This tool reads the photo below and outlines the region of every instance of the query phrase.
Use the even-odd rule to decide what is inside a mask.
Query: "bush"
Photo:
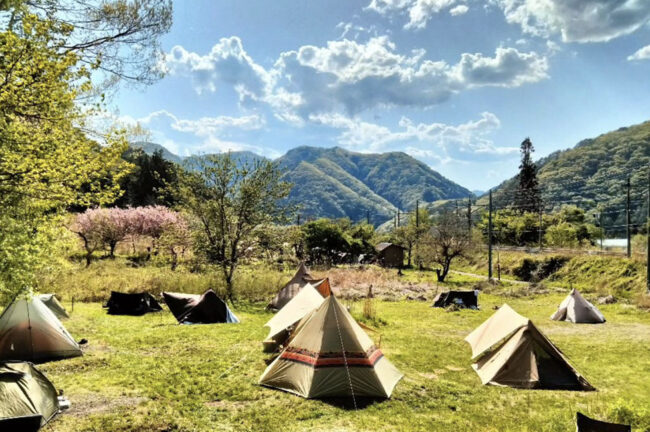
[[[552,256],[540,261],[535,259],[529,258],[523,259],[520,265],[513,269],[513,274],[522,280],[529,282],[538,282],[544,280],[558,271],[569,261],[569,257],[557,256]]]

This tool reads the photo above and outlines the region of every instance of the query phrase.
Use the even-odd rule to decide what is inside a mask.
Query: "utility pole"
[[[492,228],[493,230],[492,223],[492,216],[493,204],[492,195],[492,191],[490,188],[489,195],[489,208],[488,231],[488,279],[492,282]]]
[[[602,251],[604,247],[603,242],[604,244],[605,231],[603,223],[603,212],[600,212],[599,215],[599,221],[601,236],[600,247],[601,251]]]
[[[626,184],[627,193],[626,206],[626,226],[627,248],[627,257],[630,258],[631,256],[631,228],[630,199],[630,190],[631,188],[630,177],[628,176]]]
[[[366,212],[366,221],[369,226],[370,223],[370,213],[368,209]]]
[[[399,227],[401,226],[400,215],[400,211],[398,208],[397,215],[397,226]]]
[[[398,228],[397,227],[397,214],[395,214],[394,219],[394,229]]]
[[[538,239],[539,249],[541,254],[542,249],[542,245],[543,235],[542,231],[543,229],[543,206],[540,206],[539,215]]]
[[[472,211],[472,207],[471,196],[469,196],[468,199],[467,213],[468,233],[471,234],[472,228],[472,221],[471,217]]]
[[[456,216],[459,217],[459,207],[458,200],[455,200]]]
[[[646,244],[647,250],[646,254],[647,262],[647,272],[646,276],[647,284],[647,291],[650,295],[650,168],[648,171],[648,188],[647,195],[648,193],[647,204],[648,208],[647,211],[646,228],[647,246]]]
[[[416,228],[419,228],[419,200],[420,199],[416,200],[416,219]]]
[[[297,216],[297,225],[300,226],[301,221],[301,217],[299,213]]]

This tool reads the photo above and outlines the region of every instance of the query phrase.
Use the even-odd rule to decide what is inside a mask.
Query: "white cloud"
[[[604,42],[635,31],[646,23],[650,21],[650,1],[644,0],[493,0],[491,1],[503,10],[506,20],[510,23],[519,25],[525,33],[544,37],[559,34],[564,42]]]
[[[453,16],[457,16],[462,15],[468,12],[469,11],[469,7],[461,4],[454,7],[449,10],[449,13]]]
[[[177,74],[186,74],[193,78],[198,91],[215,90],[219,82],[231,83],[239,93],[242,100],[264,102],[271,107],[275,116],[284,121],[300,124],[312,114],[344,111],[352,115],[368,109],[380,107],[429,107],[445,101],[453,94],[467,89],[486,86],[513,87],[547,78],[548,63],[545,57],[534,52],[525,53],[513,48],[497,48],[494,58],[479,54],[463,54],[458,64],[451,65],[443,61],[425,60],[426,51],[422,49],[403,54],[398,52],[394,43],[386,36],[371,38],[364,43],[346,39],[328,42],[324,47],[305,45],[296,50],[282,53],[273,66],[267,70],[256,64],[244,50],[238,38],[223,39],[205,56],[188,52],[181,47],[176,47],[166,57],[171,64],[165,67]],[[208,64],[210,70],[221,70],[218,59],[229,56],[232,51],[237,53],[236,67],[231,65],[228,73],[197,74],[197,70],[204,70],[203,64]]]
[[[344,147],[360,152],[377,152],[405,148],[408,153],[421,158],[439,162],[480,159],[512,155],[518,152],[518,147],[496,147],[488,135],[500,128],[500,120],[492,113],[484,112],[479,119],[456,125],[450,125],[442,123],[416,123],[403,116],[396,130],[392,130],[388,127],[337,114],[327,114],[311,115],[310,120],[314,123],[342,130],[337,139],[338,143]]]
[[[234,36],[220,39],[218,43],[214,45],[209,53],[205,55],[200,55],[186,50],[181,46],[174,46],[169,53],[165,54],[161,66],[162,70],[171,75],[188,76],[192,79],[196,91],[200,93],[207,91],[212,92],[217,91],[216,82],[224,82],[234,87],[242,100],[258,98],[265,94],[273,79],[266,70],[255,62],[245,51],[240,38]]]
[[[422,29],[426,27],[427,23],[433,15],[445,9],[449,9],[449,12],[453,15],[461,15],[467,12],[468,8],[464,5],[458,3],[463,3],[463,0],[372,0],[366,9],[371,10],[383,15],[387,15],[395,13],[408,15],[409,20],[404,27],[408,29]]]
[[[647,45],[638,50],[633,54],[629,56],[628,56],[627,60],[631,61],[648,60],[650,59],[650,45]]]

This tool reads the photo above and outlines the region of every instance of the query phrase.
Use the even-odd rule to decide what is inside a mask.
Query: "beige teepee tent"
[[[275,351],[279,345],[284,344],[289,335],[289,329],[311,312],[318,308],[322,304],[325,299],[311,284],[307,283],[290,301],[264,325],[270,329],[268,337],[263,343],[266,352]]]
[[[308,398],[343,397],[369,397],[388,398],[403,375],[393,366],[335,297],[329,296],[318,309],[311,313],[298,327],[287,347],[274,362],[267,367],[260,380],[260,384],[276,388]]]
[[[269,308],[278,310],[284,307],[300,290],[303,287],[308,283],[314,281],[312,277],[304,263],[301,263],[298,269],[292,278],[278,293],[268,305]]]
[[[576,289],[572,289],[571,293],[563,300],[558,309],[551,317],[552,320],[561,321],[569,321],[575,323],[604,323],[606,320],[602,313],[592,304],[583,297]]]
[[[520,388],[560,389],[571,390],[595,390],[571,365],[566,358],[535,326],[530,320],[518,314],[505,303],[497,312],[465,338],[472,348],[473,367],[481,379],[482,383]]]
[[[42,362],[78,356],[82,355],[80,348],[55,315],[37,296],[25,295],[17,298],[7,307],[0,317],[0,360],[14,360],[36,362]]]
[[[54,294],[41,294],[37,296],[55,315],[59,319],[69,318],[70,317],[66,310],[63,306],[58,300]]]

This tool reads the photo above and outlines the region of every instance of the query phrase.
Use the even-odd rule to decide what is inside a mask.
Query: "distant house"
[[[402,267],[404,260],[404,254],[405,248],[399,245],[391,243],[385,242],[377,244],[375,248],[377,252],[378,260],[379,264],[385,267]]]

